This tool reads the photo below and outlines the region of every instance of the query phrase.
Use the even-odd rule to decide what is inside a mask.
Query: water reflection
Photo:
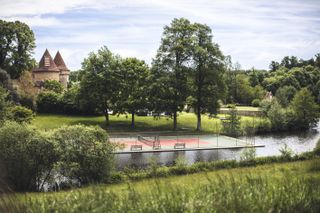
[[[116,166],[120,171],[126,167],[145,168],[150,164],[150,160],[153,158],[157,159],[158,165],[173,165],[175,161],[178,157],[186,159],[187,164],[191,164],[195,162],[203,162],[232,159],[239,160],[243,149],[226,149],[222,150],[213,150],[191,151],[168,152],[158,153],[145,153],[123,154],[116,155]],[[253,138],[248,138],[248,140],[254,140],[257,145],[265,145],[265,147],[256,149],[257,153],[257,156],[263,156],[280,155],[280,149],[286,144],[296,153],[300,153],[312,150],[315,146],[317,141],[320,137],[320,121],[316,129],[305,132],[277,133],[268,134],[256,136]]]

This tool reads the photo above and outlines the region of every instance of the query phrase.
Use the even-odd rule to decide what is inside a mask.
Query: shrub
[[[53,80],[47,80],[45,81],[44,81],[43,85],[44,89],[48,91],[52,91],[56,93],[62,93],[63,89],[63,87],[61,83],[57,81]]]
[[[32,111],[36,111],[36,105],[35,105],[33,97],[25,95],[21,95],[20,98],[19,102],[21,105],[22,106],[32,110]]]
[[[30,123],[32,120],[34,116],[33,111],[29,109],[22,106],[14,106],[9,109],[9,118],[19,123]]]
[[[105,131],[99,127],[87,127],[83,125],[76,125],[72,126],[67,126],[57,129],[53,134],[53,136],[60,146],[61,152],[61,156],[58,168],[60,174],[70,179],[77,180],[80,184],[84,184],[107,181],[113,168],[113,156],[111,153],[113,150],[113,145],[109,142],[108,137]]]
[[[289,148],[287,144],[284,144],[284,146],[280,148],[281,157],[285,159],[289,159],[288,160],[292,158],[293,154],[293,150]]]
[[[59,112],[60,110],[60,95],[54,92],[50,91],[45,91],[47,92],[42,92],[38,95],[37,100],[37,108],[38,112],[48,113],[52,113]]]
[[[245,148],[242,152],[240,157],[240,161],[253,161],[255,159],[256,155],[256,149],[254,148]]]
[[[254,99],[251,104],[253,107],[259,107],[260,106],[260,102],[262,102],[258,99]]]
[[[50,137],[26,126],[15,122],[6,122],[0,129],[0,162],[3,162],[4,166],[4,180],[14,191],[38,191],[42,189],[44,183],[49,176],[54,164],[58,158],[58,154],[55,143],[50,138]]]

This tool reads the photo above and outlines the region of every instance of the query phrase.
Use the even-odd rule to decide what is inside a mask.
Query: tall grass
[[[316,175],[298,175],[295,168],[290,169],[282,168],[270,168],[269,171],[258,172],[253,169],[248,170],[244,173],[235,172],[205,175],[189,177],[172,182],[173,178],[169,179],[154,179],[154,181],[142,182],[140,185],[129,183],[121,188],[109,188],[106,186],[101,186],[91,187],[83,189],[60,193],[34,194],[30,194],[26,197],[22,196],[25,204],[28,208],[29,212],[139,212],[320,212],[320,178]]]

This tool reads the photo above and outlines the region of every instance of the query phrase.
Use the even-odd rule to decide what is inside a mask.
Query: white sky
[[[276,1],[264,0],[184,0],[124,0],[120,1],[112,0],[58,0],[52,1],[42,0],[0,0],[0,18],[7,20],[19,20],[28,24],[35,33],[36,41],[35,57],[38,61],[47,47],[53,57],[59,49],[69,69],[75,70],[81,68],[81,62],[91,51],[95,51],[105,44],[113,52],[117,53],[124,57],[136,57],[150,63],[156,52],[160,42],[162,32],[165,25],[169,25],[173,18],[187,17],[190,21],[207,24],[212,28],[215,42],[219,44],[221,49],[225,55],[231,55],[233,62],[238,61],[242,67],[248,69],[252,67],[263,69],[267,69],[271,60],[280,60],[287,55],[294,55],[300,58],[308,59],[320,52],[320,0],[280,0]]]

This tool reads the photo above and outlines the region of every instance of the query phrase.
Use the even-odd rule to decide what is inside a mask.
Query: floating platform
[[[170,152],[185,151],[213,150],[222,149],[234,149],[258,147],[264,147],[264,145],[257,145],[252,141],[248,141],[222,135],[183,135],[175,136],[143,135],[145,136],[137,135],[132,136],[126,136],[110,137],[110,141],[118,146],[117,150],[112,153],[117,154],[146,153]]]

